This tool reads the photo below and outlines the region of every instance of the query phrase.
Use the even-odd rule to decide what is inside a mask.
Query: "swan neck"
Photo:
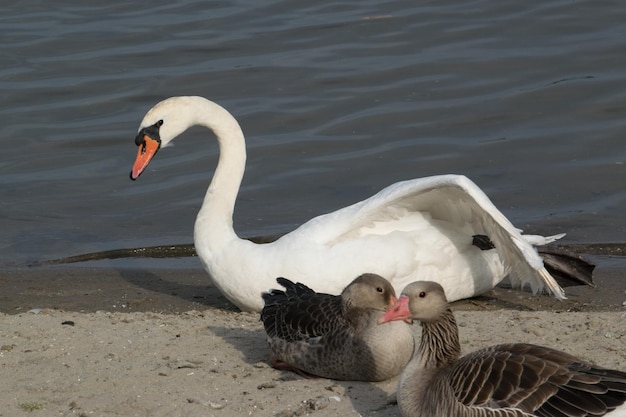
[[[245,170],[246,154],[245,139],[239,123],[227,110],[212,102],[206,100],[198,110],[197,123],[213,131],[217,139],[219,147],[219,159],[212,180],[204,198],[203,203],[196,220],[195,231],[196,246],[199,240],[221,241],[225,238],[231,238],[236,236],[233,227],[233,217],[235,204]]]

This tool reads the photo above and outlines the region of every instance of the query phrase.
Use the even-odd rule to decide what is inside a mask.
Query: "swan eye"
[[[157,122],[156,122],[155,126],[157,127],[161,127],[163,124],[164,123],[162,119],[160,120]]]
[[[425,293],[427,292],[422,291],[419,293],[419,297],[421,298],[425,298],[427,294]]]

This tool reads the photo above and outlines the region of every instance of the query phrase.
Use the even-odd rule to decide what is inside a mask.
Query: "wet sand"
[[[58,266],[10,268],[0,269],[0,312],[11,314],[25,312],[34,308],[47,308],[67,311],[88,312],[104,311],[181,313],[191,310],[201,310],[209,308],[217,308],[229,311],[238,311],[211,284],[208,276],[203,269],[149,269],[93,267],[60,265]],[[505,284],[481,296],[457,302],[456,307],[469,310],[493,310],[502,309],[562,311],[626,311],[626,286],[624,282],[624,270],[620,267],[612,267],[604,262],[594,272],[595,287],[583,286],[566,287],[567,300],[559,301],[547,296],[507,289]]]

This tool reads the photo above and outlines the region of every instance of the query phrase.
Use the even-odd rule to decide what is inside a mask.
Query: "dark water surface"
[[[143,114],[158,101],[171,95],[202,95],[227,107],[240,122],[248,140],[248,164],[235,215],[235,227],[242,237],[286,232],[312,217],[357,201],[398,180],[444,173],[462,173],[473,179],[517,226],[533,234],[569,233],[562,243],[575,245],[626,243],[626,3],[619,1],[396,1],[322,2],[281,1],[112,1],[90,7],[77,1],[22,2],[0,7],[0,138],[3,146],[0,161],[0,264],[8,266],[113,249],[191,243],[194,219],[215,166],[218,148],[208,133],[196,128],[158,155],[138,182],[131,182],[127,176],[135,156],[134,136]],[[89,268],[201,269],[197,258],[174,258],[156,261],[145,259],[92,262]],[[593,255],[600,272],[610,268],[610,286],[623,294],[626,260],[614,254]]]

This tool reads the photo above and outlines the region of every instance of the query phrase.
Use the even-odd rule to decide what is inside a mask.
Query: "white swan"
[[[461,175],[443,175],[398,182],[367,199],[334,212],[316,217],[272,243],[256,244],[238,237],[233,228],[234,206],[245,169],[246,153],[244,136],[238,123],[230,113],[217,104],[201,97],[171,97],[157,104],[145,115],[136,138],[139,149],[131,174],[133,181],[141,174],[157,151],[193,125],[203,125],[214,132],[220,147],[219,161],[195,223],[194,240],[197,253],[218,289],[241,310],[260,312],[263,306],[262,293],[275,286],[276,277],[285,277],[302,283],[319,292],[338,294],[357,276],[365,272],[379,274],[389,279],[398,293],[409,283],[418,280],[439,281],[451,301],[476,295],[491,289],[508,274],[512,284],[518,287],[528,284],[534,292],[546,290],[562,300],[564,292],[544,267],[542,260],[532,245],[541,245],[562,237],[523,236],[472,181]]]

